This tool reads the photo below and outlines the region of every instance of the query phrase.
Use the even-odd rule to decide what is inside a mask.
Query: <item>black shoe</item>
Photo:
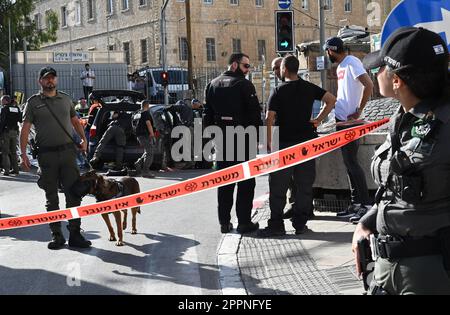
[[[366,206],[360,206],[360,207],[356,214],[351,217],[350,216],[349,222],[353,223],[354,224],[358,224],[360,219],[367,213],[368,209]]]
[[[237,228],[237,232],[241,234],[244,234],[253,232],[259,229],[259,223],[254,223],[252,222],[248,224],[238,224]]]
[[[279,236],[283,236],[287,233],[286,232],[284,228],[279,228],[277,229],[269,226],[264,229],[259,230],[257,234],[258,237],[263,238],[275,237]]]
[[[61,249],[64,245],[66,242],[66,240],[62,234],[63,233],[58,232],[54,232],[53,234],[52,232],[52,240],[49,244],[48,242],[48,249],[53,250]]]
[[[288,209],[283,215],[283,219],[291,219],[293,216],[293,211],[294,211],[292,207]]]
[[[69,247],[83,248],[87,248],[91,246],[93,244],[92,243],[84,238],[81,234],[80,229],[79,227],[67,226],[67,227],[70,232],[69,241],[68,240]]]
[[[296,229],[295,234],[295,235],[299,235],[303,234],[309,230],[307,225],[304,225],[304,226],[298,229]]]
[[[232,223],[227,223],[229,224],[222,224],[221,227],[221,233],[226,234],[226,233],[230,233],[233,229],[233,227]]]
[[[360,205],[356,205],[352,204],[344,211],[339,212],[335,215],[338,217],[349,217],[354,215],[355,214],[356,214],[360,207]]]

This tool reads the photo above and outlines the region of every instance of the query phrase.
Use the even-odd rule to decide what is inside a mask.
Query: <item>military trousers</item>
[[[126,136],[125,132],[122,127],[115,125],[111,125],[105,132],[100,140],[98,145],[94,154],[95,157],[101,158],[102,153],[106,145],[112,140],[114,140],[116,145],[115,150],[115,159],[116,167],[122,167],[123,161],[124,152],[124,148],[126,144]]]
[[[74,196],[71,192],[71,187],[79,177],[80,173],[76,161],[77,150],[74,145],[73,147],[58,151],[43,152],[38,154],[38,159],[40,171],[40,177],[38,181],[38,186],[45,191],[46,201],[46,208],[48,212],[52,211],[59,210],[58,187],[60,183],[64,191],[66,203],[66,208],[75,207],[81,205],[81,198]],[[60,230],[61,226],[61,222],[50,223],[50,229],[54,232]],[[81,220],[79,219],[69,220],[69,225],[80,226]]]
[[[137,138],[140,145],[144,147],[144,152],[142,156],[135,163],[141,165],[143,173],[145,174],[149,173],[150,166],[152,166],[154,153],[153,152],[153,146],[149,135],[139,136]]]
[[[441,255],[413,257],[391,260],[380,258],[375,262],[374,276],[369,292],[372,292],[375,285],[380,286],[391,295],[450,295],[450,271],[446,271],[443,264],[443,259]]]
[[[15,173],[19,173],[18,155],[17,157],[18,130],[10,130],[8,131],[4,131],[0,136],[1,147],[2,157],[2,165],[5,171],[5,174],[9,174],[11,167]]]

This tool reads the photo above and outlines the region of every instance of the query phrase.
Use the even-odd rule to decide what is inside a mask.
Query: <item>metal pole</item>
[[[161,34],[162,32],[161,40],[162,54],[163,68],[165,72],[166,72],[168,68],[167,65],[167,59],[166,38],[166,28],[165,13],[169,0],[165,0],[165,2],[161,10]],[[169,99],[168,86],[164,86],[164,105],[167,106],[169,105]]]
[[[13,91],[13,85],[12,66],[12,47],[11,28],[11,19],[9,16],[8,21],[8,29],[9,47],[9,94],[13,97],[14,92]]]
[[[325,28],[324,13],[324,9],[323,0],[318,0],[319,10],[319,21],[320,41],[320,56],[324,57],[325,59],[324,43],[325,45]],[[325,69],[321,71],[321,84],[323,89],[326,89],[326,77],[327,69],[326,71],[326,66]]]
[[[72,45],[72,28],[73,27],[69,26],[69,46],[70,54],[69,52],[70,64],[70,88],[72,93],[72,99],[75,99],[75,96],[73,82],[73,64]]]
[[[193,91],[193,96],[195,96],[195,94],[193,86],[193,71],[192,42],[191,23],[191,19],[190,0],[185,0],[186,20],[187,41],[188,51],[188,78],[189,90]]]
[[[108,64],[108,89],[111,89],[111,70],[110,53],[110,43],[109,26],[109,16],[106,17],[107,35],[107,46]]]
[[[27,44],[28,44],[25,38],[23,41],[24,60],[24,99],[27,99],[28,97],[27,79]]]

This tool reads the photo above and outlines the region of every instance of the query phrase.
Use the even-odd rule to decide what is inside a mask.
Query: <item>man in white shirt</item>
[[[81,72],[80,80],[81,78],[83,85],[84,96],[86,100],[89,100],[89,94],[92,92],[94,84],[95,79],[95,75],[94,71],[90,69],[90,65],[88,64],[89,63],[85,64],[85,70]]]
[[[337,130],[353,127],[351,121],[359,118],[373,90],[373,83],[363,66],[362,62],[357,58],[346,53],[344,49],[344,44],[342,40],[336,36],[327,40],[324,48],[327,52],[330,62],[338,64],[337,72],[338,84],[337,101],[335,107],[336,122],[338,123]],[[348,210],[337,214],[340,216],[350,216],[350,222],[357,224],[359,220],[367,211],[371,204],[364,172],[358,162],[357,156],[359,144],[357,140],[341,148],[344,163],[347,169],[351,193],[351,204]],[[344,126],[339,126],[339,122],[350,122]]]

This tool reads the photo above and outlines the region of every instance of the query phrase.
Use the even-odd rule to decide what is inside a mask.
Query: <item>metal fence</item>
[[[94,89],[128,89],[127,78],[127,68],[125,64],[99,64],[91,67],[94,71],[96,76],[94,83]],[[84,97],[82,82],[80,78],[81,71],[84,71],[84,64],[74,64],[71,69],[70,65],[66,64],[54,64],[50,65],[57,71],[58,81],[57,89],[68,94],[75,100]],[[13,90],[26,94],[25,97],[27,98],[39,91],[40,87],[38,83],[38,74],[40,69],[47,65],[33,64],[27,65],[27,71],[24,72],[24,64],[15,64],[13,67]]]

